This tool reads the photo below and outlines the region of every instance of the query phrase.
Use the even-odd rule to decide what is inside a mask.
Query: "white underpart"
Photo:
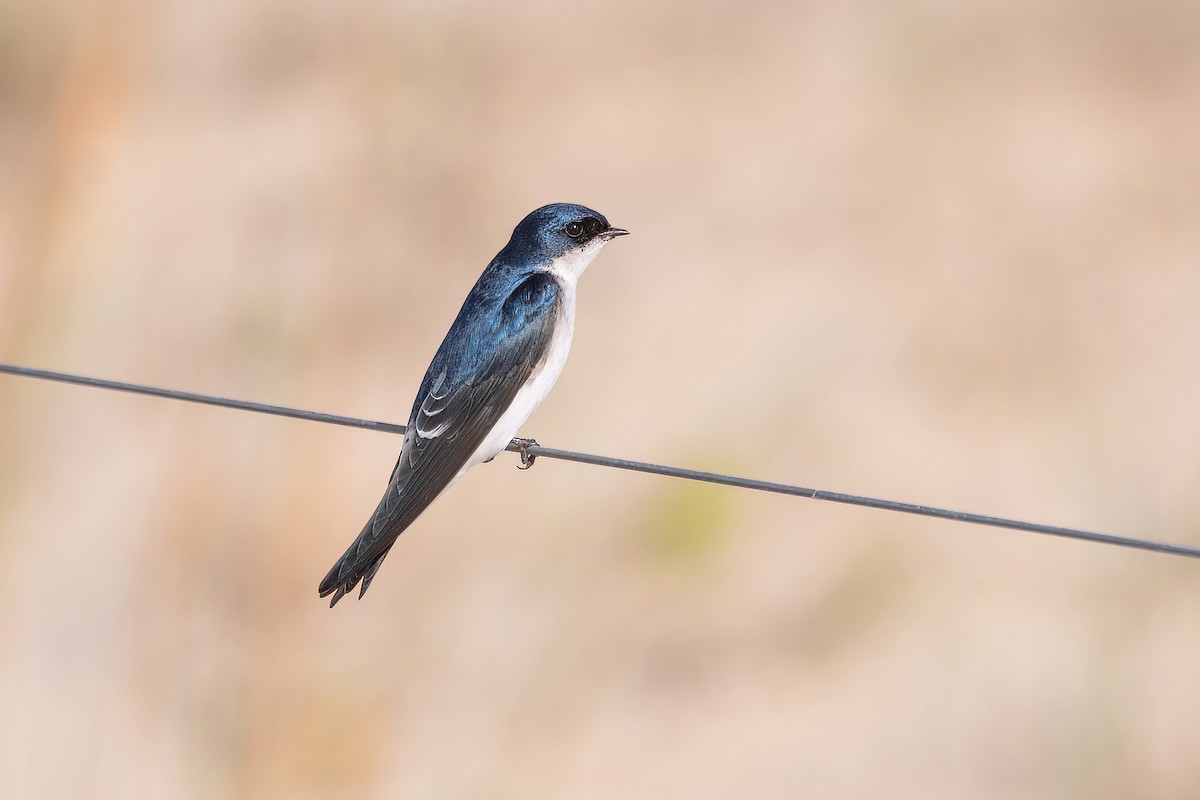
[[[581,249],[552,261],[548,270],[558,281],[562,306],[545,356],[534,368],[526,384],[519,390],[511,404],[455,477],[455,481],[472,466],[486,461],[503,451],[522,426],[545,398],[559,377],[567,359],[573,334],[577,280],[607,242],[598,236]]]

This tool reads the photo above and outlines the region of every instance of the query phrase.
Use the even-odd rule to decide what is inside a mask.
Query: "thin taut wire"
[[[524,450],[531,456],[547,458],[672,477],[896,512],[1073,539],[1200,559],[1200,549],[1182,545],[1041,524],[908,503],[854,495],[604,456],[570,451],[530,444]],[[133,393],[389,433],[402,434],[407,428],[403,425],[225,398],[209,395],[108,380],[0,363],[0,373]],[[506,450],[517,452],[518,444],[510,443]]]

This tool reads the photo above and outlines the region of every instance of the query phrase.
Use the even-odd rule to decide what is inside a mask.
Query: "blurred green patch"
[[[652,559],[665,565],[692,566],[706,563],[727,544],[732,520],[735,515],[733,492],[725,488],[684,481],[663,483],[663,489],[652,498],[643,514],[638,540]]]

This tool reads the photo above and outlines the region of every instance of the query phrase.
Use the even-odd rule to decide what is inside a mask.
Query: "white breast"
[[[534,369],[529,379],[516,395],[512,403],[460,471],[460,475],[472,466],[490,459],[504,450],[533,412],[545,398],[561,373],[569,352],[573,331],[574,305],[574,286],[562,294],[563,306],[545,357]]]
[[[559,282],[561,306],[556,326],[546,354],[543,359],[534,369],[525,385],[519,390],[512,403],[474,453],[456,475],[455,481],[470,467],[488,460],[504,450],[533,412],[545,398],[561,373],[568,355],[573,334],[577,280],[605,243],[598,237],[582,250],[553,262],[549,271]]]

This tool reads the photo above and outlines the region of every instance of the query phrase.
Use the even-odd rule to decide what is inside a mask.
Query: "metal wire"
[[[1183,545],[1055,526],[927,506],[816,489],[611,457],[558,449],[534,444],[519,444],[514,441],[506,449],[511,452],[523,450],[532,456],[665,476],[896,512],[1098,543],[1192,558],[1200,558],[1200,549]],[[259,403],[0,363],[0,373],[185,401],[195,403],[403,435],[407,426],[396,424]]]

